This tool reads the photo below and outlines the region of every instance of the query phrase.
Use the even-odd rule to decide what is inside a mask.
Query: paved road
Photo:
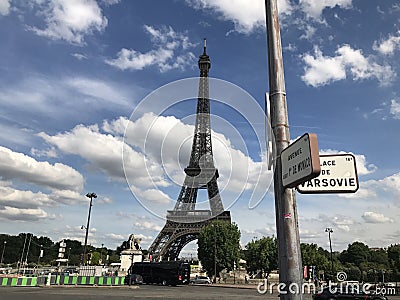
[[[0,287],[0,300],[90,300],[94,299],[99,300],[140,299],[216,299],[220,300],[225,299],[259,299],[280,300],[277,295],[266,294],[262,295],[257,292],[256,288],[236,288],[209,286],[188,286],[168,287],[153,285],[143,285],[139,287],[130,287],[126,286],[118,287],[77,287],[73,286],[65,287]],[[389,296],[389,300],[400,300],[400,296]],[[303,296],[303,300],[311,300],[311,295],[307,294]]]
[[[122,287],[28,287],[0,287],[0,300],[66,300],[70,299],[77,300],[89,300],[94,299],[98,300],[135,299],[232,299],[273,299],[280,300],[276,295],[260,295],[255,288],[251,289],[229,288],[223,287],[195,286],[188,286],[168,287],[153,285],[143,285],[138,288],[131,288],[126,286]],[[312,298],[306,296],[305,300],[309,300]]]

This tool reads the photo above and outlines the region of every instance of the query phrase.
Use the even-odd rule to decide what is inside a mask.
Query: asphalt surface
[[[171,287],[172,286],[144,285],[137,287],[130,287],[126,286],[120,287],[74,287],[76,286],[65,287],[0,287],[0,300],[65,300],[69,299],[78,300],[87,300],[94,299],[98,300],[129,299],[247,299],[274,299],[279,300],[278,295],[262,295],[257,292],[256,286],[247,288],[212,286],[200,286],[195,285]],[[312,299],[309,296],[308,300]]]
[[[0,287],[0,300],[66,300],[70,299],[77,300],[89,300],[94,299],[98,300],[131,299],[229,299],[262,299],[279,300],[278,294],[261,294],[257,292],[256,286],[252,285],[242,286],[238,285],[234,286],[224,285],[193,285],[172,287],[170,286],[148,285],[130,286],[99,287],[65,286],[35,287]],[[311,295],[305,293],[302,300],[311,300]],[[400,300],[400,296],[388,296],[389,300]]]

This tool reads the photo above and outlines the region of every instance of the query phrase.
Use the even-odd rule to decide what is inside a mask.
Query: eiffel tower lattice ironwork
[[[175,206],[173,210],[167,211],[167,220],[165,225],[148,250],[151,255],[153,260],[164,260],[168,259],[173,260],[177,259],[183,247],[192,241],[197,239],[201,229],[215,219],[231,222],[230,212],[224,210],[219,191],[217,181],[219,175],[217,170],[214,165],[211,138],[210,113],[209,86],[208,74],[211,66],[210,59],[206,52],[206,40],[204,40],[204,52],[199,58],[198,65],[200,70],[200,74],[195,126],[192,148],[188,167],[184,169],[186,176],[180,192]],[[207,189],[210,206],[210,210],[196,210],[197,193],[199,189]]]

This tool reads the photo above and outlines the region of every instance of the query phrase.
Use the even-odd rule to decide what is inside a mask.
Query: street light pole
[[[69,247],[68,250],[67,264],[67,267],[69,265],[69,261],[70,257],[71,247]]]
[[[103,248],[104,244],[102,243],[101,245],[100,258],[102,264],[103,264],[102,260],[102,256]]]
[[[300,292],[294,293],[287,289],[293,285],[298,288],[302,286],[302,268],[300,244],[297,212],[295,190],[283,187],[282,176],[282,166],[280,156],[282,151],[289,146],[290,138],[288,119],[282,50],[278,15],[277,0],[265,0],[268,53],[269,79],[270,121],[273,135],[275,139],[274,148],[274,187],[278,249],[278,257],[279,281],[286,287],[284,292],[280,294],[282,300],[299,300],[303,298]]]
[[[38,261],[37,264],[39,268],[40,258],[41,258],[43,245],[40,245],[40,249],[38,257]]]
[[[83,264],[86,265],[87,260],[86,259],[87,242],[89,227],[91,212],[92,202],[93,198],[97,198],[97,195],[94,193],[90,193],[86,194],[86,197],[90,198],[89,209],[88,215],[87,224],[85,228],[86,228],[85,240],[84,245],[84,249],[83,260],[84,260]]]
[[[333,231],[333,229],[331,228],[326,228],[325,231],[326,232],[328,233],[330,247],[330,251],[331,267],[331,271],[333,277],[334,274],[333,257],[332,251],[331,234]]]
[[[3,264],[3,261],[5,249],[7,241],[4,241],[3,244],[3,248],[1,258],[1,262],[0,263]]]
[[[211,225],[211,226],[214,230],[214,278],[213,283],[216,283],[217,282],[216,277],[217,273],[216,258],[216,226],[213,222]]]

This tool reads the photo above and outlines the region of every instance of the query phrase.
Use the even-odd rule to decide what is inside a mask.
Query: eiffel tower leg
[[[218,188],[216,177],[214,176],[207,185],[208,195],[209,198],[211,211],[213,216],[215,216],[221,214],[224,210]]]

